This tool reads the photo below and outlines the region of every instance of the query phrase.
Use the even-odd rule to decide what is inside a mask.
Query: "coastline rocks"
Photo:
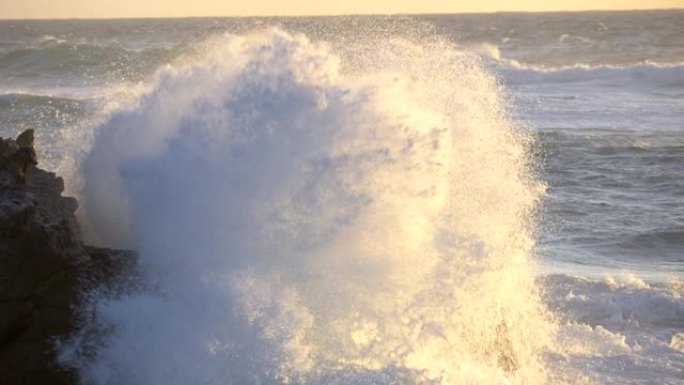
[[[79,205],[74,198],[63,197],[64,185],[62,178],[37,167],[33,130],[27,130],[15,139],[0,139],[0,378],[3,385],[24,384],[77,384],[76,374],[56,365],[55,339],[68,335],[73,329],[76,318],[74,312],[83,289],[96,286],[128,269],[135,259],[134,253],[88,247],[82,243],[79,228],[74,213]]]

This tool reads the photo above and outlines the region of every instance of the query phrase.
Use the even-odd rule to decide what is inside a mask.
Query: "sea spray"
[[[428,383],[442,384],[491,383],[543,384],[547,378],[541,355],[551,333],[534,282],[532,223],[542,186],[530,177],[525,133],[508,118],[499,86],[477,57],[437,38],[423,45],[400,39],[371,39],[357,63],[326,45],[275,29],[243,36],[226,35],[214,41],[208,53],[190,64],[161,69],[153,85],[130,106],[119,109],[95,128],[92,149],[79,163],[87,227],[109,245],[134,247],[140,252],[140,274],[146,288],[128,294],[91,296],[80,335],[63,346],[63,363],[78,368],[84,384]]]

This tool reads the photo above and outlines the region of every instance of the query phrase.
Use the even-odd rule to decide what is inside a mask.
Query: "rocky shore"
[[[62,196],[64,185],[62,178],[39,168],[34,145],[33,130],[27,130],[14,139],[0,139],[0,377],[2,385],[29,384],[76,384],[78,379],[73,371],[59,366],[56,361],[56,341],[70,334],[77,327],[79,303],[85,291],[114,281],[116,276],[123,274],[135,264],[135,255],[131,252],[95,248],[84,245],[74,213],[78,206],[76,199]]]

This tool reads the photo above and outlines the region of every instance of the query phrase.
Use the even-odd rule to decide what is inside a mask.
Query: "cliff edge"
[[[64,189],[63,178],[39,168],[35,150],[33,130],[27,130],[14,139],[0,139],[0,377],[3,385],[26,384],[77,384],[76,374],[71,370],[59,367],[56,362],[56,339],[69,335],[76,326],[77,318],[76,313],[81,293],[88,288],[102,284],[102,280],[116,276],[133,263],[134,255],[130,252],[92,248],[83,244],[78,224],[74,214],[78,206],[76,199],[62,196]]]

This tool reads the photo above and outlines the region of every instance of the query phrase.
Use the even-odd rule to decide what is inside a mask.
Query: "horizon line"
[[[678,11],[684,11],[684,7],[680,8],[664,8],[642,9],[598,9],[576,10],[521,11],[500,11],[478,12],[451,12],[443,13],[425,12],[403,13],[360,13],[338,14],[285,14],[263,15],[204,15],[182,16],[141,16],[119,17],[67,17],[45,18],[41,17],[31,18],[0,18],[0,21],[53,21],[62,20],[67,21],[122,20],[168,19],[197,19],[220,18],[292,18],[315,17],[348,17],[371,16],[439,16],[462,15],[484,15],[507,14],[524,14],[545,13],[549,14],[558,13],[604,13],[627,12],[655,12]]]

